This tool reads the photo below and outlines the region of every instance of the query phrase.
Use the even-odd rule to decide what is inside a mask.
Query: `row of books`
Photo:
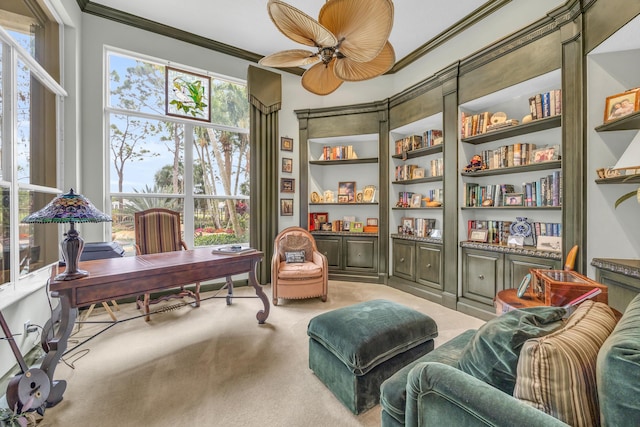
[[[562,93],[560,89],[556,89],[536,95],[529,98],[529,106],[531,115],[533,120],[555,116],[561,114],[562,108]]]
[[[423,199],[429,198],[429,201],[437,201],[442,202],[443,193],[443,189],[432,189],[426,191],[426,194],[411,192],[399,192],[399,197],[397,202],[396,207],[404,207],[417,208],[424,207]]]
[[[482,185],[475,183],[466,183],[464,187],[463,202],[463,206],[468,207],[495,206],[526,206],[531,207],[558,206],[562,206],[562,195],[561,182],[562,176],[560,171],[554,171],[553,173],[541,178],[536,181],[523,183],[520,192],[516,192],[514,184],[492,184]]]
[[[400,181],[423,178],[426,176],[432,177],[437,176],[442,176],[444,172],[444,161],[442,157],[430,160],[428,172],[427,175],[425,169],[416,164],[405,164],[396,166],[394,173],[394,181]]]
[[[480,230],[484,229],[488,231],[487,242],[497,244],[507,244],[507,239],[511,233],[510,228],[513,222],[511,221],[489,220],[468,220],[468,236],[472,230]],[[539,236],[549,236],[562,237],[562,224],[556,223],[532,222],[533,242],[534,246]]]
[[[424,132],[423,135],[411,135],[395,141],[395,154],[402,154],[402,153],[422,148],[426,148],[441,144],[443,135],[442,130],[431,129]]]
[[[402,219],[402,225],[398,227],[399,234],[412,235],[418,237],[428,237],[431,230],[436,227],[436,220],[431,218],[414,218],[406,217]]]
[[[487,169],[496,169],[506,167],[523,166],[532,163],[534,159],[532,155],[533,151],[536,149],[536,145],[531,143],[514,143],[514,144],[502,146],[492,150],[484,150],[480,153],[483,163]]]
[[[320,160],[338,160],[353,159],[358,158],[354,150],[352,144],[347,146],[324,146],[323,149],[322,156]]]

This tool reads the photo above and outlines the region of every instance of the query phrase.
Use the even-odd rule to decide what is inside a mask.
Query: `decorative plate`
[[[510,231],[512,235],[528,237],[532,236],[532,225],[528,222],[528,218],[524,217],[516,217],[516,221],[512,223],[510,227]]]

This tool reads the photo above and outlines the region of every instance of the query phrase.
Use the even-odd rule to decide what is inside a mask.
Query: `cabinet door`
[[[344,270],[366,271],[377,272],[378,249],[377,248],[377,238],[343,236],[345,256]]]
[[[526,274],[528,274],[531,268],[540,269],[559,269],[561,262],[560,260],[547,259],[513,254],[505,254],[505,266],[504,289],[517,288]]]
[[[414,242],[400,239],[393,239],[393,275],[402,278],[413,281],[415,280],[415,273],[414,260],[416,259],[415,254],[416,247]]]
[[[417,263],[416,268],[417,282],[442,291],[442,270],[441,266],[442,254],[442,250],[441,246],[421,243],[416,244],[417,258]]]
[[[341,269],[341,266],[340,262],[342,258],[342,238],[338,236],[314,236],[315,238],[317,247],[320,253],[324,254],[327,258],[329,270]]]
[[[503,272],[504,262],[502,254],[485,251],[477,251],[465,248],[463,251],[463,264],[462,297],[482,303],[487,305],[493,308],[493,301],[498,291],[503,289]]]

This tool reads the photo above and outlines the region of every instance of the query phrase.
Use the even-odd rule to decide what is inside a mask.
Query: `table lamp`
[[[69,193],[63,194],[56,197],[46,206],[40,210],[25,217],[21,222],[26,223],[70,223],[70,230],[65,234],[66,238],[61,243],[61,252],[67,267],[64,272],[55,276],[55,281],[72,280],[88,276],[88,271],[78,269],[78,263],[85,243],[80,237],[74,226],[75,222],[82,223],[90,222],[92,223],[112,221],[111,217],[96,209],[92,203],[82,195],[74,193],[74,189],[70,189]]]

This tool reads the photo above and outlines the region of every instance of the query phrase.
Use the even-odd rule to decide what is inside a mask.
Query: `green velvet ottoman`
[[[353,414],[358,414],[376,405],[379,401],[381,383],[402,367],[431,351],[434,347],[434,339],[437,335],[437,326],[431,318],[415,310],[393,302],[384,300],[373,300],[327,312],[311,319],[308,326],[309,346],[309,367],[314,373]]]

